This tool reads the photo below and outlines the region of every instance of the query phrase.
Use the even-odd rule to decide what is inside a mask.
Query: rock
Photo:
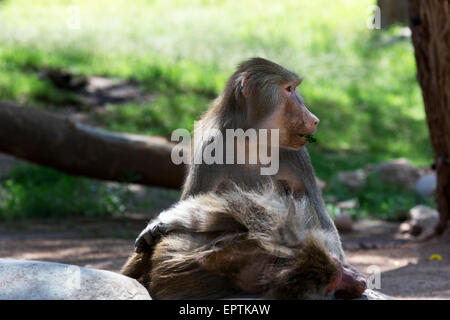
[[[384,162],[374,167],[374,169],[379,175],[382,180],[386,182],[392,182],[400,185],[406,188],[414,189],[418,180],[422,174],[422,170],[418,168],[413,167],[409,160],[405,158],[401,158],[385,162]]]
[[[338,214],[336,216],[334,220],[337,230],[343,233],[349,232],[353,230],[353,224],[351,216],[348,213],[349,210],[356,209],[358,205],[358,200],[356,199],[352,199],[348,200],[342,201],[336,204]]]
[[[345,213],[341,213],[335,217],[334,220],[335,225],[339,232],[348,232],[352,231],[353,227],[353,223],[351,218],[350,215],[349,215]]]
[[[385,295],[380,292],[370,289],[366,289],[362,296],[354,300],[393,300],[390,297]]]
[[[410,233],[412,229],[412,227],[410,223],[408,222],[402,222],[399,226],[398,231],[401,233]]]
[[[347,186],[351,188],[356,189],[362,187],[364,184],[367,176],[366,172],[362,169],[358,169],[354,171],[340,172],[339,172],[337,176],[338,181]]]
[[[350,199],[348,200],[342,201],[337,203],[337,207],[344,211],[346,210],[355,209],[358,207],[359,203],[358,204],[358,199]]]
[[[411,225],[411,229],[409,233],[413,236],[416,237],[420,235],[424,230],[421,226],[417,225]]]
[[[416,189],[416,185],[421,177],[430,174],[430,170],[425,168],[417,168],[412,165],[408,159],[404,158],[400,158],[376,164],[372,164],[353,171],[339,172],[337,175],[337,181],[353,189],[358,189],[364,185],[368,176],[374,173],[378,175],[384,183],[395,183],[405,188]],[[428,194],[433,191],[433,177],[428,177],[419,184],[420,192]]]
[[[421,228],[422,232],[426,230],[428,231],[432,230],[433,232],[439,222],[439,215],[438,211],[432,208],[422,205],[418,205],[409,210],[409,214],[411,226],[414,228]]]
[[[77,266],[57,263],[7,259],[0,259],[0,300],[116,300],[147,300],[151,299],[146,289],[135,280],[113,272],[79,267]],[[366,289],[362,296],[355,300],[392,300],[388,296],[370,289]],[[233,297],[232,300],[261,299],[261,297],[250,298],[246,297]]]
[[[423,229],[420,226],[416,225],[412,225],[411,221],[405,221],[400,224],[398,228],[398,234],[399,232],[398,238],[401,239],[412,239],[413,236],[417,241],[417,237],[422,234]]]
[[[436,190],[437,184],[437,178],[435,173],[430,173],[432,174],[427,174],[419,178],[416,183],[415,188],[417,194],[424,198],[426,198],[434,194]]]
[[[114,272],[84,268],[72,265],[56,263],[7,259],[0,259],[0,300],[79,300],[150,300],[151,298],[149,294],[145,288],[135,280]]]
[[[392,298],[377,291],[370,289],[366,289],[362,295],[358,298],[352,299],[353,300],[393,300]],[[230,297],[222,300],[263,300],[265,299],[259,296],[243,297],[238,296],[234,297]],[[343,300],[344,299],[340,298],[331,297],[331,299],[339,300]]]

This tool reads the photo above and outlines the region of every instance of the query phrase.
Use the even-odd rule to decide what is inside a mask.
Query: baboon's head
[[[274,271],[274,275],[270,282],[269,289],[267,293],[268,297],[279,299],[323,299],[328,294],[333,292],[338,286],[342,278],[342,266],[338,259],[331,256],[320,241],[312,237],[308,237],[305,242],[300,245],[295,257],[290,258],[283,261],[278,261]]]
[[[297,89],[302,80],[298,75],[273,62],[260,58],[253,58],[240,64],[237,70],[229,80],[223,97],[231,99],[233,103],[226,103],[231,108],[230,112],[237,113],[236,117],[243,120],[244,129],[250,128],[261,129],[280,129],[280,147],[299,149],[306,144],[307,140],[304,136],[314,134],[319,123],[319,119],[307,109]]]

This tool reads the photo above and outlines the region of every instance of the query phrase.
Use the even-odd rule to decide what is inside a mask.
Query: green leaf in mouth
[[[317,141],[317,139],[313,136],[315,135],[309,134],[308,135],[304,135],[304,139],[305,137],[309,143],[313,143]]]

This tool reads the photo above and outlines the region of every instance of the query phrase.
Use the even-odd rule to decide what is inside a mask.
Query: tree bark
[[[376,4],[380,7],[381,19],[381,26],[383,29],[388,27],[394,24],[399,23],[397,24],[407,25],[409,21],[408,10],[408,0],[378,0]]]
[[[183,182],[185,169],[184,165],[175,165],[171,160],[171,153],[173,145],[163,138],[124,134],[112,133],[94,128],[47,112],[18,106],[10,103],[0,102],[0,151],[42,165],[54,168],[69,173],[107,180],[138,183],[169,188],[180,188]]]
[[[417,64],[418,80],[422,90],[431,142],[435,153],[435,162],[438,180],[437,189],[437,202],[440,215],[440,223],[436,232],[441,233],[447,227],[450,216],[450,0],[410,0],[409,4],[413,44],[415,49],[415,55]]]

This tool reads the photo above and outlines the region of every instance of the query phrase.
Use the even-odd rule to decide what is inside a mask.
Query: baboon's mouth
[[[316,142],[317,140],[314,136],[313,134],[297,134],[302,138],[307,140],[307,142],[312,143]]]

